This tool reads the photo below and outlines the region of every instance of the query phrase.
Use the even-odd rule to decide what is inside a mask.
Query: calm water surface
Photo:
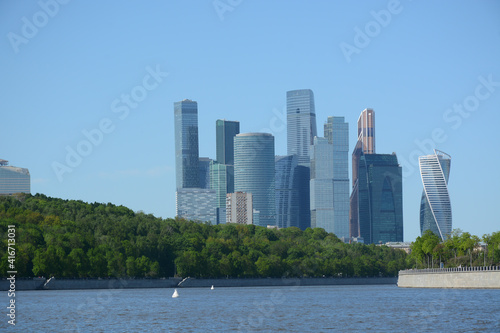
[[[74,290],[68,291],[32,291],[16,292],[16,327],[8,326],[5,309],[0,326],[0,331],[38,332],[332,332],[500,332],[500,290],[412,289],[403,289],[390,285],[377,286],[313,286],[222,288],[194,288],[178,289],[180,298],[172,298],[173,289]],[[8,304],[6,292],[1,293],[2,304]]]

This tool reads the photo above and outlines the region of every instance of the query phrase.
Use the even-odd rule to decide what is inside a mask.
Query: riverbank
[[[453,268],[434,269],[410,270],[400,271],[398,279],[398,287],[407,288],[453,288],[476,289],[500,289],[500,267],[496,266],[490,266],[486,267],[475,267]]]
[[[342,278],[324,277],[326,278],[245,278],[241,279],[237,278],[204,279],[188,278],[184,279],[178,278],[148,279],[61,279],[56,277],[51,279],[42,278],[24,279],[19,279],[15,281],[16,290],[64,290],[87,289],[121,289],[144,288],[198,288],[214,286],[215,287],[244,287],[267,286],[310,286],[333,285],[375,285],[384,284],[395,285],[397,282],[397,277],[364,277]],[[3,278],[0,282],[0,290],[5,291],[9,290],[10,281]]]

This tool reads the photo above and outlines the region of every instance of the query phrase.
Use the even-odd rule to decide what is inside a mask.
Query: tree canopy
[[[213,225],[177,219],[163,219],[112,204],[92,203],[48,197],[42,194],[0,197],[0,230],[4,235],[0,244],[0,266],[2,273],[8,271],[7,234],[8,225],[16,225],[15,266],[19,277],[45,276],[74,277],[165,277],[176,276],[207,277],[250,277],[397,276],[399,270],[407,267],[407,256],[404,251],[383,246],[343,243],[335,235],[318,228],[302,230],[294,227],[276,230],[252,225]]]
[[[500,264],[500,232],[495,232],[490,235],[488,234],[482,237],[483,244],[481,244],[481,238],[456,228],[445,241],[428,229],[422,236],[417,237],[416,241],[412,245],[412,252],[408,259],[415,267],[419,268],[440,267],[440,262],[445,267],[496,265]]]

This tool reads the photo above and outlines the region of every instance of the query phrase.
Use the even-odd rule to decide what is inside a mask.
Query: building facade
[[[322,228],[328,232],[334,232],[334,195],[333,172],[333,145],[328,142],[328,138],[314,137],[314,144],[311,148],[310,198],[311,224],[311,228]]]
[[[317,136],[316,119],[314,97],[312,90],[308,89],[304,89],[300,90],[287,91],[287,155],[298,155],[298,163],[301,165],[309,166],[310,160],[310,156],[309,152],[315,136]]]
[[[358,206],[358,177],[359,163],[361,155],[374,154],[375,152],[375,114],[373,109],[367,108],[361,112],[357,122],[358,134],[358,139],[352,154],[352,188],[350,200],[349,223],[349,233],[350,237],[359,237],[360,228],[357,208]]]
[[[234,138],[240,131],[240,125],[238,121],[231,121],[220,119],[216,120],[216,159],[218,163],[223,164],[230,165],[234,165]]]
[[[234,138],[239,132],[239,122],[220,119],[216,120],[216,152],[217,160],[213,162],[210,167],[211,181],[211,188],[215,190],[217,194],[217,208],[226,208],[226,193],[234,193]],[[222,218],[218,220],[222,224]],[[225,221],[225,215],[223,217]]]
[[[422,194],[420,212],[420,227],[422,235],[426,230],[430,230],[440,237],[443,241],[451,234],[452,228],[452,217],[451,204],[448,189],[448,185],[451,162],[451,157],[447,154],[438,150],[434,150],[434,154],[419,157],[419,167],[424,189]]]
[[[277,224],[278,228],[297,227],[303,230],[310,226],[309,189],[309,184],[304,181],[309,178],[309,168],[298,165],[298,160],[297,155],[292,155],[288,156],[275,156],[275,178],[276,200],[276,214]]]
[[[227,169],[229,166],[212,161],[210,165],[210,178],[211,184],[210,188],[215,190],[217,199],[217,207],[226,207],[226,194],[232,192],[228,191],[228,179],[227,175],[228,175]]]
[[[17,193],[30,193],[30,174],[28,169],[11,166],[9,166],[7,160],[0,159],[0,195],[11,195]]]
[[[328,117],[324,127],[324,136],[332,146],[333,150],[333,191],[334,215],[333,232],[340,238],[344,237],[349,238],[349,214],[350,200],[349,177],[349,163],[348,159],[349,151],[349,126],[344,117]]]
[[[210,189],[211,187],[211,178],[210,165],[212,164],[213,160],[209,158],[205,157],[200,157],[199,160],[199,187],[201,188]]]
[[[215,190],[198,188],[184,188],[176,190],[176,214],[178,217],[200,222],[209,222],[213,224],[217,224],[216,199],[216,195]]]
[[[187,188],[200,188],[199,160],[198,131],[197,102],[186,99],[182,101],[174,103],[174,124],[175,146],[176,176],[176,189]]]
[[[253,224],[253,201],[251,193],[239,192],[233,193],[228,193],[226,199],[226,223],[251,224]]]
[[[235,136],[234,141],[234,159],[235,181],[234,186],[235,192],[242,192],[251,193],[253,197],[253,208],[259,211],[260,226],[276,225],[275,190],[275,173],[274,138],[271,134],[265,133],[243,133]]]
[[[359,236],[363,238],[365,244],[395,242],[403,242],[403,214],[402,175],[402,168],[399,166],[396,154],[392,154],[361,154],[358,166],[358,183],[357,200],[358,206],[356,210],[359,218]]]

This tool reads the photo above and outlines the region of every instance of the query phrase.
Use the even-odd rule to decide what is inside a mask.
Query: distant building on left
[[[30,174],[28,168],[23,168],[11,166],[7,165],[9,164],[7,160],[0,159],[0,195],[11,195],[15,193],[30,193]]]
[[[196,101],[186,99],[182,101],[174,103],[174,123],[176,174],[176,216],[195,221],[217,223],[216,212],[216,194],[215,190],[210,189],[210,170],[211,158],[199,158],[198,131],[198,106]]]

